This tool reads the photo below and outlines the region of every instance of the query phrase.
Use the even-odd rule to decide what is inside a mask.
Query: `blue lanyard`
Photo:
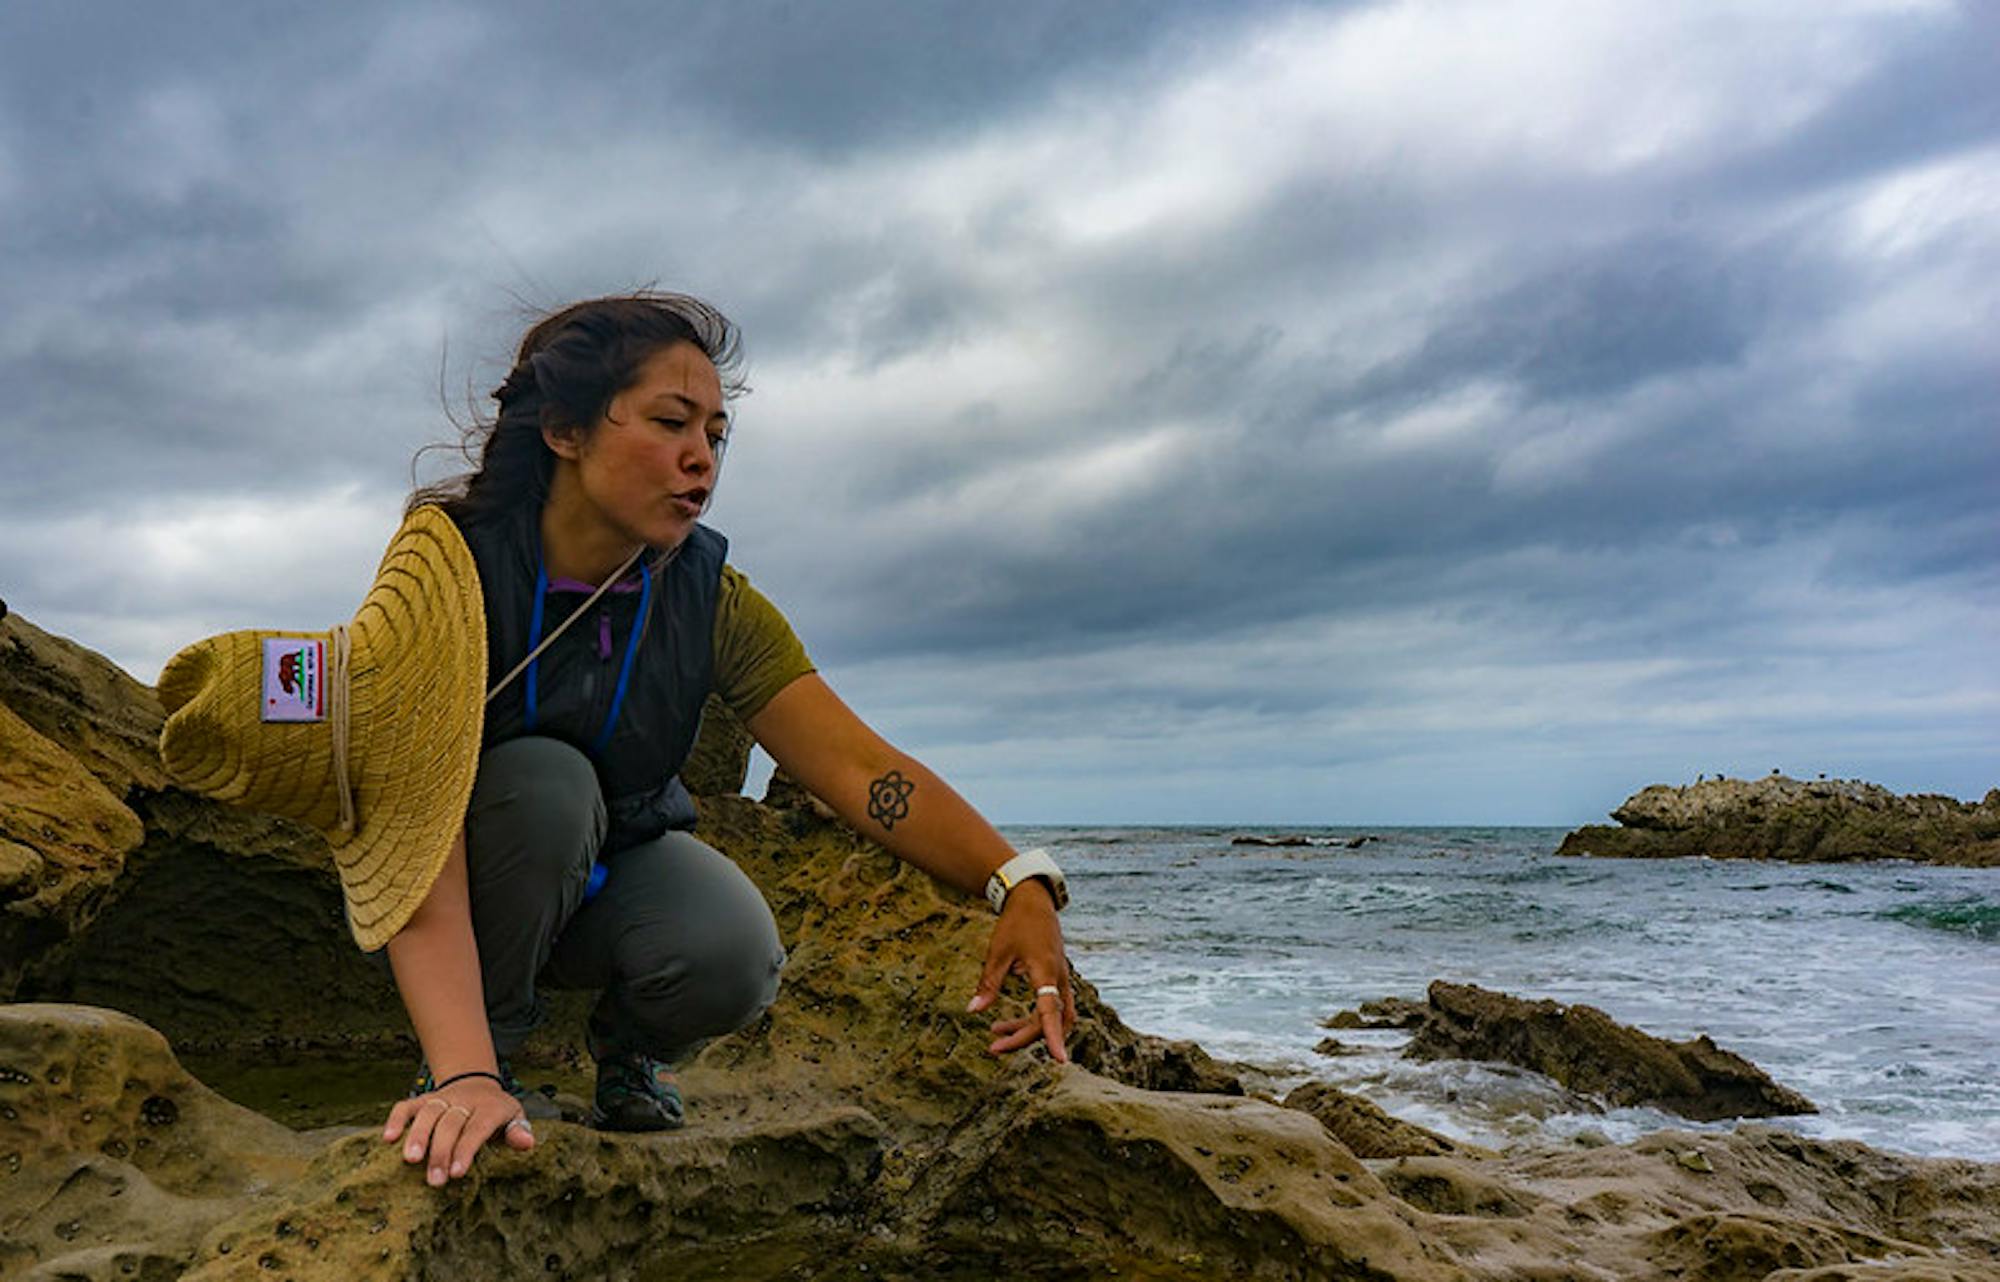
[[[591,753],[594,757],[602,754],[609,742],[626,694],[641,633],[648,615],[652,575],[642,567],[641,597],[621,666],[612,702],[602,727],[592,743]],[[530,632],[527,647],[531,651],[540,643],[543,626],[545,597],[549,589],[545,561],[538,552],[538,569]],[[528,665],[525,675],[525,729],[532,731],[537,721],[538,703],[538,657]]]

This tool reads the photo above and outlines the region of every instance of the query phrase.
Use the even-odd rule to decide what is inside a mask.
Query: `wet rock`
[[[1426,1003],[1394,996],[1362,1003],[1357,1009],[1341,1011],[1320,1022],[1322,1027],[1334,1030],[1375,1029],[1407,1029],[1416,1027],[1428,1019],[1429,1009]]]
[[[1613,857],[1709,857],[1824,862],[1896,858],[1951,865],[2000,866],[2000,787],[1975,804],[1940,795],[1897,795],[1877,785],[1851,780],[1800,780],[1774,775],[1754,780],[1716,779],[1685,786],[1651,785],[1631,797],[1611,814],[1620,826],[1588,825],[1567,835],[1556,853]]]
[[[1404,1052],[1408,1058],[1494,1060],[1537,1071],[1574,1090],[1617,1106],[1649,1104],[1695,1120],[1790,1115],[1817,1111],[1808,1099],[1776,1083],[1749,1061],[1716,1046],[1707,1036],[1672,1043],[1618,1023],[1596,1007],[1526,1000],[1472,986],[1436,981],[1430,987],[1427,1013]]]
[[[1278,848],[1303,847],[1314,845],[1315,841],[1312,837],[1302,834],[1285,834],[1281,835],[1239,835],[1232,837],[1230,845],[1238,846],[1271,847]]]
[[[1370,1048],[1347,1044],[1331,1037],[1320,1039],[1313,1048],[1315,1053],[1329,1057],[1347,1057],[1363,1055],[1370,1053]]]

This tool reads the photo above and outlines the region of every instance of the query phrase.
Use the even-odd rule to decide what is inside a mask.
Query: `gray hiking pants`
[[[595,1053],[636,1051],[671,1062],[688,1058],[707,1041],[753,1022],[774,1001],[785,956],[772,914],[754,884],[729,859],[688,833],[678,832],[601,856],[609,877],[587,905],[584,890],[606,830],[606,811],[593,766],[580,751],[558,740],[530,736],[507,741],[482,754],[466,822],[471,911],[480,959],[487,1013],[497,1054],[513,1054],[542,1018],[536,985],[602,991],[588,1024]]]

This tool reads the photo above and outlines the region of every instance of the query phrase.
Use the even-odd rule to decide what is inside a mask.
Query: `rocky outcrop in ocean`
[[[1565,836],[1557,854],[1614,857],[1708,857],[1810,862],[1899,859],[1960,866],[2000,866],[2000,788],[1991,789],[1977,804],[1942,795],[1899,795],[1877,785],[1854,780],[1800,780],[1775,774],[1757,780],[1716,779],[1683,786],[1651,785],[1611,812],[1619,826],[1587,825]]]
[[[552,1277],[556,1278],[1269,1278],[1273,1279],[1738,1278],[1974,1278],[2000,1270],[2000,1165],[1915,1159],[1748,1126],[1728,1135],[1659,1134],[1629,1146],[1485,1156],[1312,1090],[1282,1107],[1192,1045],[1127,1029],[1081,977],[1074,1065],[984,1055],[986,1017],[966,1014],[991,915],[814,812],[721,795],[701,797],[703,835],[738,860],[769,898],[791,957],[779,1002],[754,1027],[713,1045],[682,1074],[692,1124],[667,1136],[614,1136],[547,1122],[532,1153],[488,1150],[467,1179],[434,1191],[378,1137],[390,1090],[341,1123],[300,1132],[222,1097],[186,1071],[178,1049],[239,1070],[282,1054],[320,1056],[345,1079],[406,1073],[412,1051],[394,995],[345,939],[325,847],[311,832],[212,805],[168,788],[151,750],[160,715],[149,691],[107,664],[12,617],[0,623],[0,841],[15,872],[0,895],[0,1048],[0,1276],[43,1279]],[[564,1006],[540,1046],[542,1073],[566,1072],[581,1009]]]
[[[1696,1121],[1794,1115],[1817,1111],[1807,1098],[1775,1082],[1757,1066],[1703,1036],[1674,1043],[1617,1022],[1595,1007],[1521,998],[1468,985],[1436,981],[1429,988],[1426,1012],[1403,1051],[1407,1058],[1499,1061],[1534,1070],[1574,1091],[1612,1106],[1650,1105]]]

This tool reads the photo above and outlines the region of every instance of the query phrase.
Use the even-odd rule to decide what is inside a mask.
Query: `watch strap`
[[[990,905],[996,913],[1001,911],[1011,890],[1025,880],[1039,876],[1046,882],[1059,912],[1067,905],[1069,897],[1065,878],[1059,867],[1045,849],[1034,848],[1014,856],[995,870],[988,880],[986,894]]]

